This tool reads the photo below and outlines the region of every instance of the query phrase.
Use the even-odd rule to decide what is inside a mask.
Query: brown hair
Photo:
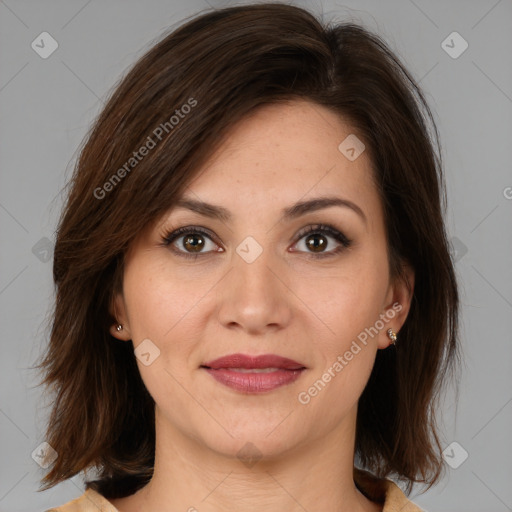
[[[385,213],[391,274],[395,278],[403,278],[402,264],[407,261],[416,272],[411,308],[396,349],[379,350],[371,376],[359,400],[355,450],[361,464],[380,476],[391,474],[407,482],[408,495],[414,481],[433,484],[440,478],[443,468],[436,416],[437,399],[458,358],[458,291],[443,220],[445,204],[439,139],[433,116],[419,87],[384,41],[355,23],[324,25],[306,10],[289,5],[272,3],[219,9],[193,18],[161,40],[138,61],[113,92],[86,139],[79,156],[57,232],[53,271],[56,293],[49,346],[39,367],[45,371],[43,383],[56,393],[45,439],[59,454],[43,480],[45,490],[83,470],[96,469],[98,478],[85,484],[109,498],[129,496],[148,482],[153,472],[155,443],[154,404],[140,377],[131,343],[120,343],[109,334],[109,327],[115,320],[110,310],[114,293],[122,289],[123,256],[134,239],[148,225],[161,217],[174,203],[220,143],[229,128],[258,106],[301,98],[329,108],[350,124],[367,146]]]

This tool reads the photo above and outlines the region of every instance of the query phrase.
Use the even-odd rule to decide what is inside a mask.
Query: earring
[[[387,330],[387,334],[391,341],[391,344],[396,345],[397,337],[397,335],[391,328]]]
[[[119,323],[116,327],[116,329],[118,332],[122,330],[123,328],[124,327],[120,324]]]

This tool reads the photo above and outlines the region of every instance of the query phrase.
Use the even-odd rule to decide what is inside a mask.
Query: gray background
[[[498,512],[512,510],[512,387],[511,383],[512,349],[509,321],[512,313],[512,58],[512,0],[448,1],[405,0],[375,1],[307,2],[307,7],[330,18],[359,21],[382,36],[403,59],[425,90],[440,129],[447,176],[449,205],[447,225],[456,255],[462,295],[462,342],[465,360],[458,402],[450,389],[444,402],[443,446],[448,447],[446,460],[447,468],[447,478],[423,495],[414,490],[410,498],[428,511]],[[62,205],[62,187],[70,175],[79,144],[103,103],[103,98],[124,72],[167,28],[178,25],[184,17],[204,9],[228,6],[235,2],[191,0],[127,1],[112,0],[34,1],[0,0],[0,232],[2,237],[0,267],[1,341],[0,374],[0,512],[36,511],[63,503],[83,493],[79,476],[43,493],[37,493],[38,480],[44,473],[30,455],[44,439],[44,423],[48,411],[35,372],[30,370],[48,338],[46,319],[52,300],[51,255],[57,217]],[[43,60],[30,45],[43,31],[49,32],[60,46],[51,56]],[[441,44],[455,30],[469,45],[465,52],[453,59]],[[446,40],[452,52],[462,49],[461,40]]]

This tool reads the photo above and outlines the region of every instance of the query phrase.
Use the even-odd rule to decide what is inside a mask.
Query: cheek
[[[191,287],[191,281],[182,276],[175,275],[168,263],[154,256],[145,258],[140,256],[126,265],[123,287],[129,324],[135,349],[145,340],[149,339],[156,349],[151,344],[149,350],[151,354],[149,364],[144,364],[143,359],[137,359],[137,364],[144,384],[157,404],[165,404],[169,409],[182,407],[190,398],[179,383],[186,382],[194,361],[190,356],[194,349],[194,342],[199,339],[203,328],[196,314],[201,298],[211,286],[200,280]]]
[[[173,376],[180,382],[187,380],[192,372],[197,369],[199,362],[198,350],[208,327],[208,311],[205,310],[206,304],[211,304],[215,284],[219,278],[213,273],[197,272],[171,265],[166,254],[143,253],[126,265],[123,285],[127,314],[135,350],[143,340],[149,339],[157,348],[158,357],[148,367],[137,361],[140,373],[151,394],[156,398],[162,389],[177,391],[173,396],[180,396],[182,391]]]
[[[201,299],[208,287],[208,283],[197,281],[191,282],[186,276],[174,275],[169,263],[157,258],[139,258],[125,268],[124,292],[128,316],[135,346],[142,339],[149,338],[160,344],[173,335],[173,331],[178,331],[184,321],[186,324],[187,317]]]
[[[316,293],[308,295],[309,302],[315,305],[314,310],[328,328],[320,328],[322,335],[310,337],[314,341],[317,364],[301,390],[298,401],[302,404],[306,404],[312,417],[323,416],[326,428],[335,427],[359,399],[367,383],[373,367],[377,350],[377,337],[373,329],[380,317],[387,284],[385,266],[378,263],[368,265],[359,263],[360,273],[347,270],[325,280],[325,286],[317,281]]]
[[[341,260],[337,268],[323,273],[317,271],[313,274],[302,271],[302,278],[297,280],[297,295],[306,299],[304,301],[311,311],[329,329],[322,329],[323,332],[327,331],[330,335],[324,341],[323,351],[328,352],[332,356],[333,352],[342,350],[365,329],[373,326],[378,319],[383,307],[388,288],[389,281],[388,277],[387,260],[384,252],[382,257],[376,256],[383,253],[376,246],[371,249],[361,250]]]

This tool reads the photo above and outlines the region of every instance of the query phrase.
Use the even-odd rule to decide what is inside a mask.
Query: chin
[[[292,409],[288,409],[284,414],[269,414],[265,419],[254,410],[254,414],[237,414],[230,417],[225,414],[223,418],[216,418],[221,425],[211,419],[198,425],[194,428],[190,425],[184,430],[189,434],[195,431],[193,437],[205,447],[220,455],[230,458],[239,458],[242,462],[246,459],[261,460],[278,458],[287,451],[305,440],[306,434],[303,421],[298,425],[294,414],[288,415]]]

